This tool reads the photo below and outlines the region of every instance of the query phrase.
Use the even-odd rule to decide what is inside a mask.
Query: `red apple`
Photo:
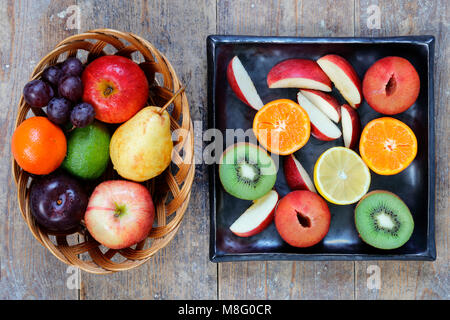
[[[369,105],[377,112],[387,115],[394,115],[405,111],[414,104],[419,94],[420,88],[420,78],[414,66],[406,59],[399,57],[392,56],[383,58],[375,62],[367,71],[363,79],[363,94]]]
[[[330,54],[324,56],[317,60],[317,62],[324,72],[326,73],[340,93],[353,108],[357,109],[362,101],[361,82],[356,72],[350,63],[342,57],[334,54]]]
[[[97,119],[104,122],[111,123],[120,123],[125,122],[145,106],[148,98],[149,90],[148,82],[144,73],[135,62],[127,58],[119,56],[107,55],[96,59],[87,66],[82,74],[83,92],[83,101],[89,103],[94,107]]]
[[[316,62],[312,60],[302,59],[290,59],[281,62],[274,66],[269,72],[267,76],[267,83],[269,88],[301,88],[321,90],[328,92],[332,90],[332,85],[330,80],[326,74],[324,73]]]
[[[361,131],[361,126],[359,116],[356,110],[352,108],[349,105],[345,104],[341,106],[342,124],[342,129],[344,144],[347,148],[353,149],[357,146]]]
[[[288,194],[279,201],[275,214],[275,226],[282,239],[292,246],[299,247],[309,247],[314,245],[321,241],[328,232],[330,224],[331,215],[328,207],[325,201],[316,193],[304,190],[298,190]]]
[[[242,237],[249,237],[259,233],[269,226],[272,221],[276,206],[279,198],[278,193],[274,190],[270,190],[267,194],[260,198],[256,200],[254,200],[252,205],[230,226],[230,230],[236,235]]]
[[[300,163],[292,153],[284,159],[284,172],[287,183],[291,190],[308,190],[312,192],[316,192],[314,185],[310,177],[306,171]]]
[[[238,98],[245,103],[256,110],[258,110],[263,107],[263,103],[257,92],[255,87],[250,77],[239,59],[236,55],[228,64],[227,72],[227,76],[230,86]]]
[[[153,202],[150,193],[143,185],[133,182],[122,180],[111,180],[100,183],[94,190],[89,200],[88,206],[84,218],[87,229],[94,239],[105,246],[112,249],[119,249],[126,248],[143,240],[147,237],[152,227],[155,213]]]
[[[323,141],[330,141],[339,138],[342,134],[339,128],[321,111],[300,92],[298,92],[297,96],[299,105],[307,112],[310,119],[311,125],[311,134],[316,138]]]
[[[334,122],[339,123],[341,115],[340,111],[340,107],[339,103],[336,98],[327,93],[321,91],[308,89],[300,90],[303,95],[317,107]]]

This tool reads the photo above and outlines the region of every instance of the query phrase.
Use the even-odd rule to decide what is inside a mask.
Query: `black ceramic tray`
[[[297,89],[268,89],[266,82],[267,73],[278,62],[291,58],[317,59],[326,54],[333,53],[343,56],[352,64],[361,79],[368,68],[378,59],[391,55],[404,57],[414,65],[420,77],[421,85],[419,97],[414,105],[405,112],[394,116],[409,125],[416,134],[418,141],[418,156],[407,169],[395,176],[380,176],[371,171],[372,179],[370,190],[383,189],[393,192],[402,198],[411,210],[415,223],[415,228],[411,238],[402,248],[386,251],[368,246],[359,239],[353,222],[354,205],[339,206],[328,203],[331,214],[331,224],[327,236],[318,244],[309,248],[295,248],[284,242],[278,234],[273,223],[261,233],[247,238],[236,237],[229,229],[230,225],[250,206],[251,202],[235,198],[224,191],[218,176],[218,165],[210,165],[210,260],[216,262],[247,260],[435,260],[436,256],[434,228],[435,171],[433,74],[434,36],[419,36],[380,38],[303,38],[281,37],[225,36],[214,35],[207,37],[209,127],[218,129],[224,133],[226,129],[251,129],[255,111],[238,100],[227,82],[226,71],[228,63],[235,55],[239,57],[253,81],[264,103],[281,98],[296,100]],[[343,145],[342,139],[330,142],[324,142],[311,137],[306,146],[296,152],[306,170],[312,174],[314,164],[320,154],[330,147]],[[364,100],[358,110],[363,127],[372,119],[383,116],[371,109]],[[275,187],[281,197],[290,192],[286,184],[282,167],[278,171],[277,181]],[[343,104],[342,97],[333,88],[333,94]]]

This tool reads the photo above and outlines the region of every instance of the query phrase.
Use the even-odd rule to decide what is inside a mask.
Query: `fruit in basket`
[[[316,162],[314,170],[314,179],[315,185],[319,193],[329,202],[340,205],[345,205],[354,203],[360,200],[367,192],[369,188],[371,180],[370,171],[366,165],[356,152],[344,147],[334,147],[327,150],[320,156]]]
[[[288,59],[277,64],[270,70],[267,76],[267,83],[269,88],[298,88],[313,89],[330,92],[332,90],[330,78],[326,75],[315,61],[306,59]]]
[[[237,56],[235,56],[229,63],[227,69],[227,78],[230,86],[238,98],[245,103],[256,110],[258,110],[263,107],[264,104],[259,96],[255,87],[251,79],[246,70]]]
[[[95,118],[95,112],[93,106],[88,103],[84,102],[77,104],[72,110],[70,114],[70,120],[73,126],[80,128],[86,127],[88,125],[93,123]]]
[[[312,192],[316,192],[315,186],[307,172],[300,163],[295,157],[293,153],[284,158],[284,172],[286,181],[288,185],[291,190],[308,190]]]
[[[304,190],[297,190],[288,194],[279,201],[274,218],[276,228],[282,239],[292,246],[297,247],[310,247],[320,242],[325,237],[328,232],[330,224],[331,216],[329,209],[325,201],[316,193]]]
[[[33,180],[30,190],[30,208],[32,214],[40,225],[52,231],[62,232],[67,231],[79,226],[88,204],[88,197],[80,184],[73,178],[65,174],[59,173],[55,173],[50,175],[44,176],[37,179]]]
[[[38,175],[43,175],[51,173],[59,167],[63,161],[66,155],[67,145],[66,138],[62,130],[45,117],[33,117],[25,120],[17,127],[13,134],[11,144],[12,153],[19,166],[24,170],[30,173]]]
[[[336,123],[340,122],[341,114],[341,109],[339,104],[336,98],[325,92],[320,91],[316,90],[307,89],[303,89],[299,91],[321,111],[330,119]]]
[[[328,54],[317,60],[317,62],[333,83],[340,93],[350,105],[353,108],[357,109],[362,101],[362,95],[361,82],[355,70],[349,62],[341,56],[333,54]]]
[[[83,94],[83,86],[81,80],[78,76],[66,75],[60,78],[58,85],[58,91],[60,96],[64,97],[73,102],[76,102],[80,100]]]
[[[261,148],[253,144],[241,142],[233,145],[227,148],[223,153],[220,160],[219,171],[220,180],[225,190],[230,194],[238,198],[248,200],[255,200],[265,195],[274,187],[276,179],[276,167],[272,158]]]
[[[94,123],[83,128],[76,128],[68,135],[67,150],[67,155],[62,164],[63,168],[76,177],[83,179],[95,179],[101,176],[107,167],[109,160],[109,153],[110,135],[105,125],[99,122],[94,122]]]
[[[277,203],[279,198],[278,193],[274,190],[270,190],[267,194],[260,198],[253,201],[253,204],[230,226],[230,230],[236,235],[242,237],[249,237],[259,233],[269,226],[272,221]]]
[[[405,111],[414,104],[419,94],[420,88],[420,78],[414,66],[406,59],[394,56],[390,56],[381,59],[375,62],[367,71],[363,79],[362,88],[364,96],[370,106],[377,112],[388,115],[394,115]]]
[[[105,246],[112,249],[119,249],[126,248],[143,240],[147,237],[152,227],[155,214],[155,210],[151,196],[149,192],[144,186],[134,182],[119,180],[111,180],[109,181],[104,181],[95,188],[90,198],[84,218],[88,230],[94,239]]]
[[[357,111],[348,105],[345,104],[341,106],[341,113],[342,121],[341,119],[343,138],[345,147],[353,149],[357,146],[360,136],[361,128],[360,119]]]
[[[108,55],[96,59],[89,64],[82,73],[82,80],[84,88],[83,101],[90,103],[95,109],[97,119],[109,123],[121,123],[127,121],[146,105],[149,86],[145,75],[138,65],[130,59],[119,56]]]
[[[60,125],[67,123],[69,119],[71,111],[72,106],[71,102],[67,99],[62,97],[56,97],[51,99],[47,106],[46,110],[48,119],[54,123]]]
[[[414,226],[414,221],[410,211],[406,204],[396,195],[390,192],[381,190],[377,190],[369,193],[361,199],[355,209],[355,222],[356,228],[362,240],[372,246],[381,249],[394,249],[403,246],[410,238],[413,232]]]
[[[78,58],[74,57],[68,57],[61,65],[61,70],[64,75],[67,75],[80,76],[83,70],[83,65],[81,61]]]
[[[311,134],[317,139],[324,141],[329,141],[334,140],[339,138],[342,134],[339,128],[320,110],[300,92],[298,92],[297,97],[299,105],[306,111],[309,117],[311,124]]]
[[[371,121],[365,126],[361,135],[359,146],[361,157],[371,170],[380,175],[394,175],[406,169],[415,158],[417,154],[417,140],[415,135],[409,126],[399,120],[389,117],[383,117]]]
[[[32,107],[45,107],[48,103],[54,96],[54,92],[51,86],[44,81],[36,79],[29,82],[24,86],[23,93],[24,100]]]
[[[310,120],[306,111],[301,106],[289,99],[279,99],[268,103],[261,109],[256,114],[253,121],[253,131],[260,144],[266,148],[270,152],[282,155],[287,155],[293,153],[303,147],[309,139],[310,135]]]
[[[57,88],[59,81],[63,74],[61,70],[58,66],[49,66],[43,71],[42,75],[42,79],[47,82],[54,86],[54,88]]]
[[[164,110],[160,115],[161,108],[153,106],[149,106],[141,110],[130,119],[119,127],[113,134],[110,145],[110,156],[115,169],[123,178],[139,182],[148,180],[162,173],[170,165],[173,145],[170,128],[170,118],[168,112]]]

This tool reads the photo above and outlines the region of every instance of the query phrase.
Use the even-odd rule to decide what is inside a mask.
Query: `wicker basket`
[[[52,233],[37,225],[30,211],[28,198],[30,183],[33,177],[21,169],[13,158],[13,173],[18,189],[18,202],[22,215],[35,238],[61,261],[91,273],[103,274],[132,269],[144,263],[170,242],[177,232],[189,202],[195,169],[193,158],[193,131],[186,94],[174,70],[168,60],[148,41],[133,34],[109,29],[98,29],[69,37],[60,43],[38,63],[32,74],[31,79],[37,79],[46,67],[63,60],[70,56],[76,56],[82,60],[90,61],[105,54],[108,49],[113,54],[130,58],[137,62],[144,71],[149,81],[150,89],[148,105],[164,106],[172,102],[168,109],[171,116],[171,130],[182,129],[177,131],[178,142],[174,142],[174,147],[171,165],[163,174],[143,184],[151,191],[156,211],[154,226],[147,239],[131,247],[120,250],[114,250],[103,247],[90,236],[83,224],[76,231],[69,234],[58,234]],[[29,107],[21,96],[19,104],[15,128],[33,113],[37,115],[45,115],[42,109]],[[121,179],[111,167],[104,176],[105,179]]]

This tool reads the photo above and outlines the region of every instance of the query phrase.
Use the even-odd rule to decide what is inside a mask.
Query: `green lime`
[[[70,132],[67,141],[67,154],[65,159],[61,166],[74,176],[84,179],[95,179],[101,176],[108,164],[109,158],[109,153],[110,135],[105,125],[99,122],[94,122],[94,123],[83,128],[77,128]]]

